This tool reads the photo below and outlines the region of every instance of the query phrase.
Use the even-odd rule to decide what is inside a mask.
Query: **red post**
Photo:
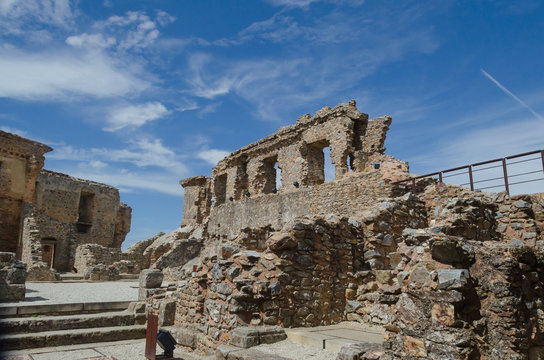
[[[505,189],[507,194],[510,195],[509,189],[508,178],[507,167],[506,163],[506,159],[504,157],[502,160],[503,171],[504,177]]]
[[[158,316],[149,312],[147,320],[146,338],[146,342],[145,353],[146,359],[153,360],[157,359],[156,358],[157,333],[158,331]]]
[[[469,177],[470,183],[470,187],[471,191],[474,191],[474,186],[472,170],[472,165],[469,165],[468,170]]]
[[[442,183],[443,181],[443,174],[441,171],[439,174],[439,182]]]

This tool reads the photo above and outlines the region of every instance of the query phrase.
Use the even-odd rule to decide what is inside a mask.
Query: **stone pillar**
[[[205,218],[207,218],[209,214],[211,206],[211,188],[210,190],[211,179],[204,176],[198,176],[185,179],[180,181],[180,184],[185,190],[183,205],[182,225],[191,225],[202,224]]]

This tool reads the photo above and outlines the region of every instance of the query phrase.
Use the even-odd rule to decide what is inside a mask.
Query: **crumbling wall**
[[[399,161],[383,154],[385,135],[391,122],[389,115],[368,121],[368,115],[358,112],[354,101],[344,104],[340,104],[333,109],[326,107],[316,112],[314,117],[307,114],[300,117],[294,125],[283,127],[277,132],[234,152],[220,161],[212,171],[212,178],[196,177],[181,181],[185,189],[183,225],[207,223],[209,235],[232,239],[245,227],[251,228],[269,226],[277,230],[298,216],[309,214],[324,214],[330,212],[347,216],[377,197],[390,195],[390,187],[378,179],[384,173],[371,175],[364,172],[373,172],[370,161],[391,163],[387,174],[407,171],[407,166],[398,166]],[[335,184],[325,184],[324,163],[324,147],[330,147],[331,160],[335,170]],[[277,171],[281,171],[281,186],[276,181]],[[239,214],[252,214],[252,216],[243,216]]]
[[[51,247],[50,251],[54,252],[52,260],[49,265],[58,271],[70,271],[74,263],[75,252],[78,245],[91,243],[118,249],[130,228],[131,208],[120,202],[118,190],[110,186],[86,180],[79,179],[55,172],[43,170],[38,177],[36,192],[36,204],[25,211],[24,215],[23,232],[29,235],[24,237],[23,253],[22,258],[29,263],[44,260],[44,243]]]
[[[44,154],[53,149],[43,144],[26,139],[16,135],[0,131],[0,251],[14,252],[20,254],[21,226],[21,215],[25,204],[34,202],[35,181],[44,163]]]
[[[5,252],[0,252],[0,302],[23,301],[25,297],[26,265],[26,264],[16,259],[15,253]]]

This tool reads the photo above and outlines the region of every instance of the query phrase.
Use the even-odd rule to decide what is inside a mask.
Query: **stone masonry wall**
[[[51,148],[43,144],[26,139],[16,135],[0,131],[0,251],[6,251],[20,254],[21,226],[21,216],[23,208],[26,203],[33,203],[35,198],[34,194],[36,178],[43,166],[44,158],[44,153],[51,151]]]
[[[54,245],[54,253],[53,268],[59,271],[71,271],[77,246],[81,244],[92,243],[114,248],[120,248],[121,244],[130,228],[130,220],[131,212],[130,208],[119,202],[119,195],[118,190],[110,186],[90,181],[74,178],[67,175],[48,171],[41,171],[36,190],[37,201],[35,206],[28,208],[25,214],[24,226],[33,226],[34,235],[25,239],[33,244],[26,244],[22,259],[30,263],[41,259],[41,245],[35,242],[46,240]],[[29,232],[25,227],[24,232]]]
[[[275,133],[234,152],[220,161],[212,171],[212,178],[197,177],[182,180],[181,184],[185,189],[183,225],[202,224],[209,218],[209,234],[231,238],[244,227],[271,226],[278,229],[296,216],[310,214],[340,211],[341,215],[354,210],[344,209],[337,205],[347,201],[355,206],[361,206],[350,200],[354,197],[341,191],[358,190],[368,200],[367,192],[376,191],[380,197],[388,194],[388,189],[374,179],[360,179],[353,177],[371,169],[370,161],[397,161],[383,154],[385,135],[391,123],[389,115],[368,121],[368,115],[358,112],[354,101],[344,104],[340,104],[333,109],[326,107],[316,112],[315,116],[302,115],[294,125],[284,127]],[[331,160],[335,168],[335,185],[324,184],[324,147],[330,147]],[[251,213],[259,212],[259,216],[233,218],[232,214]],[[359,182],[366,189],[355,189],[346,185],[350,182]],[[281,171],[281,185],[276,183],[277,171]],[[346,187],[340,186],[340,180],[345,180]],[[219,221],[227,215],[231,215],[224,221]],[[329,194],[337,189],[339,194]],[[246,223],[243,219],[252,219]]]

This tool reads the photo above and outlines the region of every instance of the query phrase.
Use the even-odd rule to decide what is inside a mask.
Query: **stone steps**
[[[33,316],[43,314],[43,315],[60,314],[80,314],[96,312],[104,312],[126,310],[131,301],[112,301],[110,302],[97,302],[75,303],[60,303],[40,304],[24,303],[12,305],[0,305],[0,317],[8,317]]]
[[[32,333],[48,331],[65,330],[88,328],[115,327],[116,326],[128,326],[138,324],[145,324],[145,314],[135,314],[125,311],[119,312],[112,312],[89,314],[68,315],[54,316],[44,316],[17,318],[10,318],[0,319],[0,335],[22,333]]]
[[[67,345],[117,341],[123,340],[140,339],[145,338],[146,329],[146,325],[133,325],[129,326],[120,326],[108,327],[75,329],[50,331],[34,333],[22,333],[16,334],[0,335],[1,350],[14,350]]]

